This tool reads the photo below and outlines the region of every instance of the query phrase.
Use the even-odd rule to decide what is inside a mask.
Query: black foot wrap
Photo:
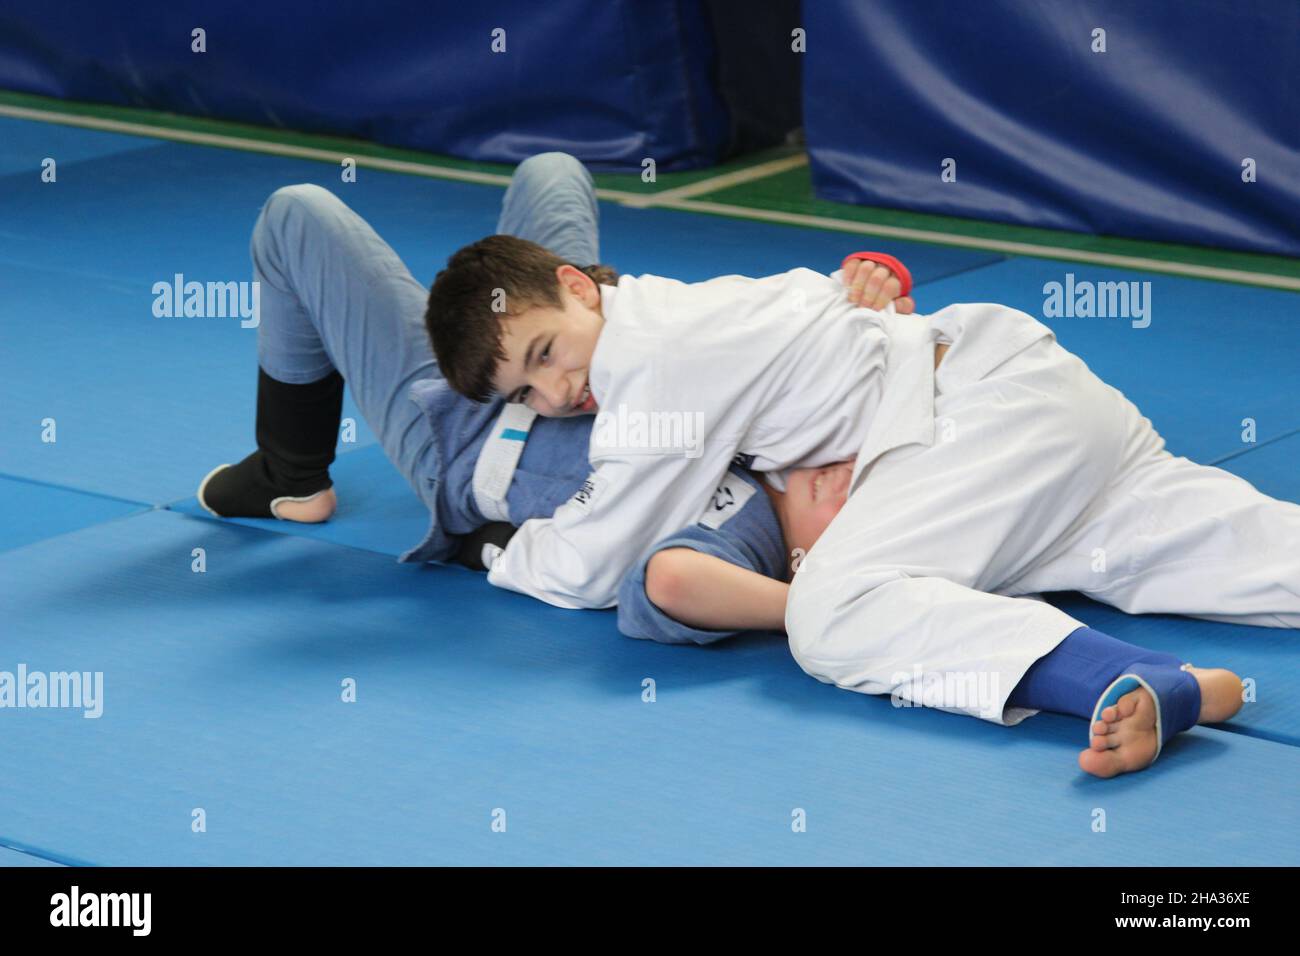
[[[482,559],[483,546],[490,543],[504,549],[517,529],[513,525],[503,522],[494,522],[483,526],[463,537],[455,561],[475,571],[487,571]]]
[[[332,487],[328,469],[334,458],[340,418],[344,381],[336,370],[317,382],[301,385],[285,384],[272,378],[259,368],[256,433],[258,450],[237,464],[219,469],[208,477],[200,493],[200,504],[223,517],[274,517],[270,502],[280,497],[305,498]]]
[[[332,482],[327,472],[315,481],[300,482],[291,487],[276,483],[271,473],[266,455],[259,449],[237,464],[224,467],[210,476],[200,491],[200,504],[221,517],[250,517],[269,518],[276,517],[271,508],[271,502],[282,497],[305,498],[332,487]]]

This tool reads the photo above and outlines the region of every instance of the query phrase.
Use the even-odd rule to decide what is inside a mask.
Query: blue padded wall
[[[1300,255],[1300,67],[1300,4],[1270,0],[1002,0],[872,0],[819,0],[803,5],[808,37],[804,82],[804,112],[815,190],[826,199],[1074,231]],[[956,181],[940,181],[945,159],[956,160]],[[1244,182],[1242,162],[1254,159],[1256,182]],[[1105,31],[1105,52],[1093,52],[1097,29]]]
[[[729,140],[728,116],[710,78],[714,63],[713,31],[700,0],[648,3],[572,0],[558,6],[513,0],[470,4],[408,0],[379,4],[288,0],[267,4],[214,5],[200,0],[107,5],[100,0],[65,0],[55,5],[25,4],[0,7],[0,87],[39,94],[245,121],[268,126],[351,135],[379,142],[483,161],[516,163],[537,152],[565,150],[597,169],[640,169],[643,158],[652,157],[661,171],[708,166],[720,160]],[[205,29],[205,53],[193,51],[193,29]]]

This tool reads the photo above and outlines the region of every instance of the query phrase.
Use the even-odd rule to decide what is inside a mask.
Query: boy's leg
[[[361,411],[392,461],[431,508],[436,505],[436,486],[423,472],[453,465],[431,452],[434,431],[420,407],[408,400],[408,387],[416,381],[441,379],[422,323],[427,291],[415,280],[392,250],[363,220],[327,190],[303,184],[274,192],[258,219],[251,244],[256,277],[261,284],[260,377],[295,387],[309,383],[318,390],[341,371]],[[548,244],[553,251],[583,265],[598,261],[598,213],[591,176],[577,159],[562,153],[547,153],[521,162],[504,200],[499,229]],[[529,471],[563,481],[585,475],[587,421],[543,423],[525,450]],[[501,402],[479,405],[457,396],[442,404],[451,410],[444,428],[459,435],[480,435],[480,441],[459,451],[476,457],[482,434],[500,412]],[[553,481],[524,489],[525,510],[550,512],[569,495]],[[482,516],[461,515],[461,524],[474,525]]]
[[[571,155],[560,152],[549,152],[530,157],[517,167],[504,198],[497,231],[535,242],[579,266],[599,264],[599,212],[593,179],[585,166]]]
[[[344,378],[360,410],[390,459],[421,496],[425,495],[419,469],[433,437],[418,408],[407,398],[407,389],[417,380],[438,375],[422,320],[427,290],[414,279],[394,251],[348,206],[322,187],[304,184],[281,188],[269,197],[253,230],[251,249],[256,279],[261,283],[262,320],[259,326],[259,366],[275,381],[297,385],[319,381],[336,371]]]
[[[1195,668],[1170,655],[1131,645],[1085,626],[1070,634],[1054,649],[1033,664],[1008,699],[1008,706],[1072,714],[1089,720],[1088,747],[1079,753],[1079,768],[1102,778],[1147,767],[1159,754],[1163,746],[1177,734],[1203,722],[1214,723],[1232,718],[1241,708],[1241,681],[1230,670]]]
[[[1300,628],[1300,505],[1266,496],[1244,480],[1225,471],[1171,456],[1153,426],[1126,400],[1129,438],[1124,462],[1114,482],[1096,501],[1053,558],[1018,583],[1016,589],[1041,590],[1075,589],[1130,613],[1176,613],[1231,623]]]
[[[312,501],[299,497],[313,488],[329,488],[328,467],[334,456],[344,379],[351,387],[355,400],[392,461],[410,480],[428,445],[427,427],[421,430],[418,411],[396,391],[432,368],[432,355],[417,334],[421,289],[394,253],[361,218],[325,189],[307,184],[280,188],[265,203],[253,228],[250,251],[260,295],[257,450],[235,466],[214,469],[199,488],[199,501],[216,514],[289,517],[298,520],[322,520],[333,508],[307,519],[295,512],[276,509],[285,502]]]
[[[1132,645],[1085,626],[1072,633],[1056,647],[1033,664],[1017,684],[1008,700],[1010,706],[1068,714],[1089,719],[1100,694],[1133,664],[1142,663],[1178,669],[1185,663],[1173,655]]]
[[[882,455],[802,562],[790,589],[786,620],[792,654],[804,670],[820,680],[863,693],[881,694],[1012,725],[1029,714],[1008,704],[1009,695],[1029,668],[1083,624],[1044,602],[1000,594],[1003,584],[1024,574],[1064,534],[1111,477],[1123,451],[1117,393],[1051,339],[1043,339],[1012,358],[984,378],[936,395],[935,415],[944,425],[933,446],[907,446]]]

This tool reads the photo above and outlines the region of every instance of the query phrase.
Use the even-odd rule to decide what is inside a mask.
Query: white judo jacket
[[[897,338],[908,355],[930,334],[927,319],[859,308],[848,301],[840,277],[802,268],[758,279],[734,275],[692,284],[657,276],[621,277],[617,286],[601,285],[604,325],[589,368],[589,383],[599,406],[588,455],[594,470],[578,493],[549,518],[527,520],[490,566],[489,582],[562,607],[595,608],[614,606],[620,578],[645,550],[666,535],[698,520],[735,455],[752,456],[750,468],[769,473],[769,483],[783,491],[783,470],[845,461],[859,452],[882,401],[896,419],[883,441],[909,441],[932,432],[932,397],[917,393],[928,381],[911,364],[888,370],[891,342]]]

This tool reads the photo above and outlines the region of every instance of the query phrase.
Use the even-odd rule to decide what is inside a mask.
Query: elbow
[[[680,552],[685,549],[671,548],[655,553],[647,564],[645,580],[646,596],[661,612],[679,620],[685,606],[689,587],[688,574]]]

